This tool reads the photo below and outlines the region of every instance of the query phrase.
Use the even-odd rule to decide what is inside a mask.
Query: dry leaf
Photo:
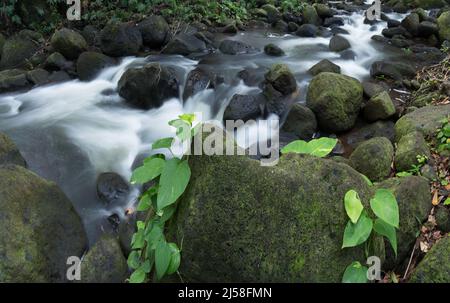
[[[434,193],[432,201],[432,204],[435,206],[437,206],[439,203],[438,191],[436,190]]]
[[[428,245],[426,243],[422,242],[420,242],[420,247],[421,251],[426,253],[428,250]]]

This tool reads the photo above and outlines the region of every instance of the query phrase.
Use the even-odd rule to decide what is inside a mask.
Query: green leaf
[[[373,228],[377,233],[381,235],[386,237],[389,241],[395,253],[396,256],[397,254],[397,242],[396,231],[394,227],[388,224],[381,219],[380,220],[379,218],[375,220]]]
[[[144,247],[145,241],[144,234],[144,230],[142,229],[140,229],[133,235],[132,240],[132,249],[141,249]]]
[[[373,182],[365,175],[363,174],[359,174],[365,179],[366,183],[370,186],[373,186]]]
[[[372,230],[373,224],[372,220],[363,212],[360,217],[357,223],[355,224],[349,221],[344,231],[343,244],[342,248],[350,247],[354,247],[359,245],[363,243],[368,239],[370,235]]]
[[[161,174],[158,194],[157,201],[157,210],[159,211],[172,204],[176,202],[179,197],[183,194],[189,182],[191,174],[190,168],[186,160],[181,160],[174,158],[167,161],[165,166]]]
[[[191,125],[189,124],[185,121],[180,119],[176,119],[169,122],[169,126],[170,125],[176,128],[176,133],[177,137],[184,141],[190,138],[191,136]]]
[[[352,223],[356,224],[364,208],[357,192],[353,190],[351,190],[346,193],[344,200],[345,207],[347,214],[349,217]]]
[[[283,148],[281,151],[282,154],[293,153],[305,154],[309,154],[318,157],[324,157],[328,155],[333,149],[337,143],[337,139],[327,138],[326,137],[314,140],[308,142],[301,140],[297,140],[292,142]]]
[[[374,198],[370,200],[370,204],[372,209],[376,216],[384,221],[390,225],[399,228],[399,210],[398,205],[396,199],[394,195],[390,190],[384,189],[378,189],[375,194]]]
[[[443,205],[446,206],[450,205],[450,198],[448,198],[444,201]]]
[[[192,125],[192,124],[195,119],[195,114],[183,114],[179,116],[180,119],[186,122],[191,125]]]
[[[410,172],[399,172],[395,175],[398,177],[406,177],[411,176],[414,174]]]
[[[175,243],[169,243],[169,246],[171,250],[171,257],[168,269],[167,270],[167,274],[169,275],[175,273],[178,269],[180,265],[181,257],[180,251],[178,247]]]
[[[171,147],[174,139],[170,137],[168,138],[166,138],[160,139],[156,141],[152,144],[152,149],[156,149],[169,148]]]
[[[140,199],[140,201],[138,205],[136,210],[139,211],[144,211],[148,210],[151,206],[151,198],[149,194],[145,193]]]
[[[159,225],[153,224],[152,228],[146,233],[145,240],[147,241],[148,245],[151,249],[155,249],[157,245],[160,241],[164,240],[163,230],[162,229]]]
[[[156,247],[155,256],[155,263],[157,279],[160,280],[166,273],[168,269],[170,263],[171,257],[171,249],[169,245],[168,245],[166,241],[162,240],[163,241],[159,241]]]
[[[129,255],[127,261],[128,267],[134,270],[138,268],[141,264],[140,256],[141,252],[140,250],[133,250]]]
[[[131,184],[143,184],[152,180],[160,175],[164,168],[165,164],[165,160],[158,158],[153,158],[142,166],[133,171],[131,179]]]
[[[145,281],[146,275],[145,271],[141,268],[140,268],[135,271],[134,271],[130,277],[129,282],[132,283],[142,283]]]
[[[359,261],[358,263],[357,261],[351,264],[347,267],[345,271],[342,279],[342,283],[367,283],[368,279],[367,278],[367,274],[368,268],[364,266],[362,266]]]

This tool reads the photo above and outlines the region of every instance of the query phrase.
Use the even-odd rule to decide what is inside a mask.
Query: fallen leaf
[[[420,247],[421,251],[426,253],[428,250],[428,245],[426,243],[422,242],[420,242]]]
[[[434,193],[432,201],[432,203],[435,207],[436,206],[439,204],[439,199],[438,192],[437,189]]]

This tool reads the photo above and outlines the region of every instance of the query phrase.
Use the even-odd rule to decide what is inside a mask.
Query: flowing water
[[[232,56],[220,54],[209,54],[197,60],[192,60],[179,56],[150,56],[146,58],[124,58],[119,65],[105,69],[91,82],[72,81],[33,89],[25,93],[0,95],[0,130],[10,135],[19,147],[31,170],[57,183],[67,195],[82,218],[91,244],[102,231],[112,229],[106,218],[112,214],[123,215],[125,209],[134,203],[139,192],[135,187],[126,201],[107,206],[99,200],[96,193],[96,179],[99,174],[105,172],[116,172],[128,181],[132,169],[143,154],[148,153],[152,142],[157,139],[173,135],[173,129],[166,123],[182,113],[202,112],[202,120],[216,119],[221,121],[226,106],[232,96],[237,93],[243,94],[260,89],[256,86],[251,88],[238,79],[237,73],[245,68],[251,69],[254,73],[264,73],[264,69],[275,63],[281,62],[287,64],[296,77],[301,93],[300,98],[304,101],[308,82],[312,79],[307,70],[322,59],[329,59],[340,66],[343,73],[362,80],[368,77],[370,66],[374,61],[387,58],[401,57],[401,51],[377,44],[371,40],[371,35],[380,34],[386,23],[382,22],[374,26],[364,24],[364,15],[360,12],[345,16],[345,25],[341,27],[349,32],[345,37],[350,41],[355,59],[345,59],[327,49],[330,38],[301,38],[291,35],[282,35],[266,30],[247,31],[228,38],[243,41],[262,50],[267,43],[273,43],[285,50],[286,56],[279,58],[267,56],[263,53]],[[183,103],[180,98],[169,99],[159,108],[146,111],[128,107],[115,91],[119,80],[126,69],[154,61],[173,66],[176,70],[180,84],[184,82],[189,71],[201,65],[224,77],[225,82],[214,90],[210,89],[200,92]],[[391,18],[399,20],[403,15],[391,14]]]

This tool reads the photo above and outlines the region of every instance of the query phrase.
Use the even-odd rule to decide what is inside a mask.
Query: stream
[[[132,169],[137,166],[144,155],[150,152],[151,143],[160,138],[172,136],[175,130],[166,123],[183,113],[201,112],[203,121],[214,119],[221,121],[225,109],[233,94],[246,94],[260,89],[256,86],[250,88],[236,74],[244,69],[251,69],[253,73],[263,75],[267,67],[280,62],[287,64],[296,77],[300,91],[300,99],[305,100],[308,84],[311,78],[307,70],[322,59],[328,59],[341,67],[342,73],[363,80],[368,78],[371,64],[375,61],[383,59],[401,59],[403,50],[372,41],[371,37],[380,33],[387,23],[383,22],[373,25],[364,24],[363,11],[343,16],[346,25],[340,27],[350,33],[344,35],[351,44],[355,58],[341,58],[340,54],[329,51],[328,46],[331,37],[303,38],[292,35],[283,35],[267,30],[255,30],[239,33],[232,37],[226,36],[218,37],[243,41],[261,50],[269,43],[274,43],[286,52],[285,57],[270,57],[262,53],[231,56],[218,53],[208,54],[195,60],[179,56],[165,55],[151,56],[144,58],[128,57],[122,59],[119,65],[104,69],[95,80],[86,83],[78,80],[36,88],[27,92],[0,95],[0,130],[8,134],[17,144],[30,169],[43,177],[56,182],[74,204],[84,223],[91,244],[102,233],[112,229],[107,219],[112,214],[123,216],[126,209],[134,204],[139,193],[139,188],[133,188],[127,199],[107,205],[97,197],[96,182],[98,175],[105,172],[116,172],[129,181]],[[204,90],[183,102],[181,97],[168,100],[159,108],[146,111],[129,107],[119,96],[116,90],[119,79],[128,68],[139,66],[154,61],[173,66],[176,72],[180,83],[184,83],[189,72],[200,65],[224,77],[224,82],[215,89]],[[387,14],[392,19],[401,20],[405,15]],[[254,134],[254,140],[258,140],[258,135]],[[183,95],[182,85],[179,96]]]

